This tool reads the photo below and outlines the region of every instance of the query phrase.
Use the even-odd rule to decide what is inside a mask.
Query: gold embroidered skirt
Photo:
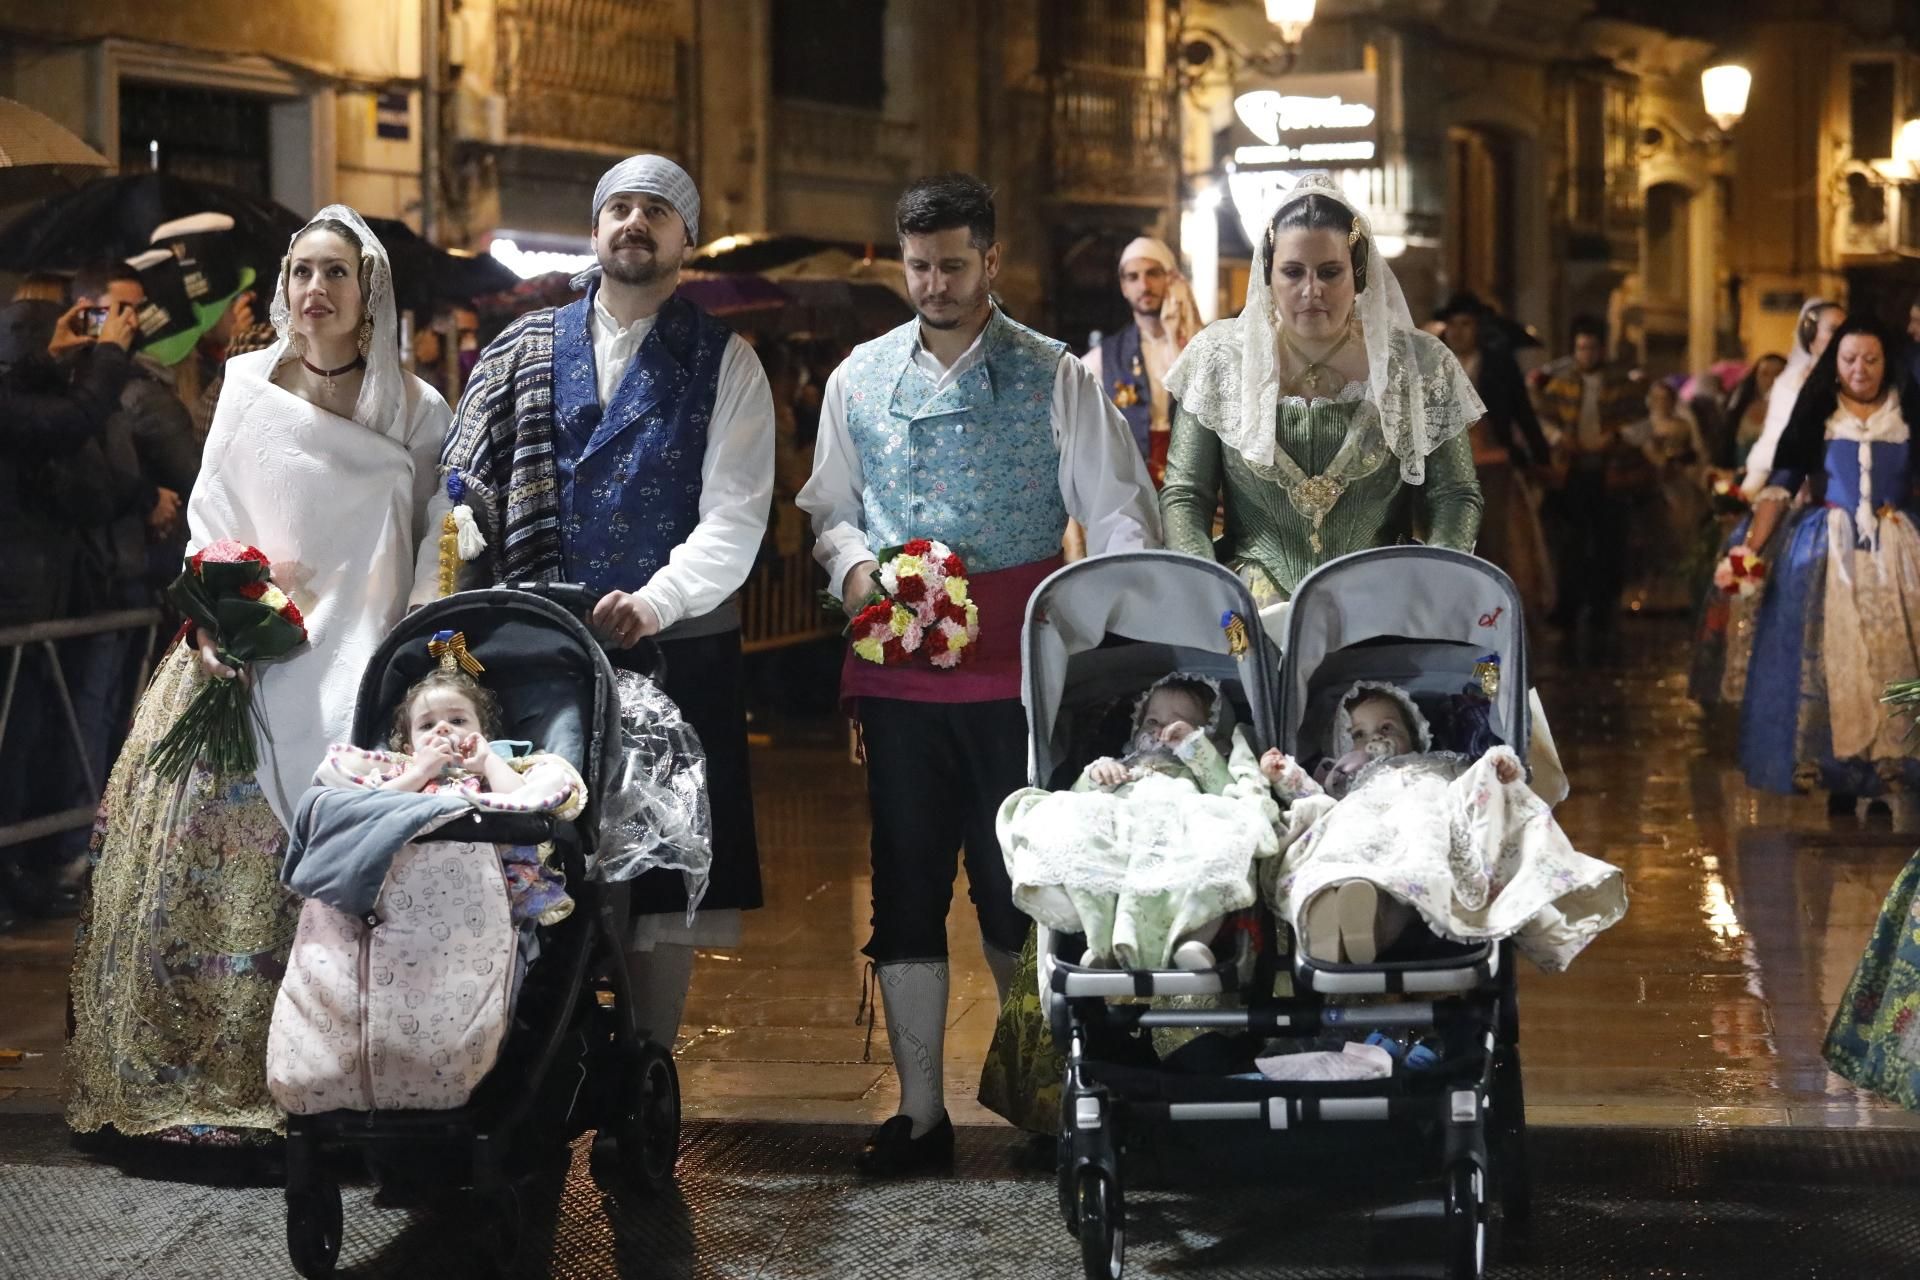
[[[178,783],[160,782],[146,766],[147,753],[179,717],[201,681],[193,651],[179,645],[163,660],[136,711],[131,733],[111,773],[93,838],[95,867],[78,937],[71,989],[75,1029],[67,1058],[68,1122],[83,1133],[110,1126],[129,1136],[191,1127],[282,1131],[284,1117],[267,1092],[264,1065],[269,1020],[297,923],[299,902],[278,884],[287,839],[252,774],[216,776],[197,763]]]

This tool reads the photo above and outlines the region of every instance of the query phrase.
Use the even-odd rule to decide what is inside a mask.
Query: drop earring
[[[360,355],[365,358],[370,352],[373,330],[373,323],[370,317],[364,317],[358,326],[357,339],[357,347]]]

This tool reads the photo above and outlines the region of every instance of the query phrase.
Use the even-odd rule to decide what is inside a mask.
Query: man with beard
[[[1083,525],[1093,554],[1158,546],[1161,527],[1151,482],[1126,424],[1087,369],[1061,344],[1007,318],[989,294],[1000,260],[992,192],[972,175],[946,174],[914,182],[896,205],[896,225],[915,319],[855,349],[825,384],[812,476],[797,500],[813,521],[817,557],[850,615],[873,593],[881,551],[922,537],[946,543],[966,564],[981,635],[964,665],[943,671],[921,661],[883,666],[848,656],[840,685],[864,742],[872,823],[872,936],[864,948],[877,976],[901,1095],[900,1113],[876,1129],[858,1159],[863,1172],[891,1177],[950,1160],[954,1136],[943,1102],[942,1058],[949,983],[946,919],[961,848],[989,965],[1004,1002],[1029,922],[1012,904],[1010,883],[995,831],[995,811],[1010,792],[1026,784],[1027,741],[1020,697],[1022,624],[1031,591],[1060,564],[1060,532],[1070,514]]]
[[[1134,317],[1130,324],[1105,338],[1082,361],[1122,413],[1144,458],[1156,487],[1163,482],[1173,405],[1163,382],[1167,372],[1200,325],[1192,292],[1169,246],[1157,238],[1142,236],[1131,241],[1121,253],[1118,283]]]
[[[664,687],[697,732],[706,754],[713,854],[711,881],[692,926],[680,875],[654,869],[633,882],[634,925],[629,960],[641,1024],[657,1043],[672,1046],[683,1010],[695,948],[738,945],[742,911],[762,904],[747,750],[737,592],[748,577],[765,532],[774,472],[774,409],[767,377],[749,344],[675,292],[682,265],[697,242],[700,199],[690,175],[668,158],[641,154],[617,164],[602,177],[594,194],[591,241],[599,265],[580,277],[587,296],[571,305],[523,315],[485,350],[466,387],[441,461],[445,491],[434,514],[449,510],[454,495],[471,506],[487,545],[482,583],[537,581],[585,584],[599,597],[590,619],[615,666],[641,670],[638,642],[653,636],[665,661]]]

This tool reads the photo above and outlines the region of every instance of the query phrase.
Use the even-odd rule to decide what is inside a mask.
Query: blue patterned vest
[[[1131,322],[1120,331],[1104,338],[1100,344],[1102,369],[1102,389],[1115,404],[1126,421],[1144,458],[1151,458],[1150,435],[1152,411],[1151,381],[1146,371],[1138,322]],[[1132,403],[1123,403],[1123,388],[1131,388]]]
[[[702,469],[722,359],[732,331],[681,297],[669,298],[629,364],[609,404],[600,406],[589,318],[595,294],[558,310],[554,330],[554,450],[559,489],[561,551],[566,579],[595,589],[633,591],[643,587],[698,524]]]
[[[990,572],[1057,556],[1067,517],[1061,495],[1051,417],[1054,382],[1065,345],[1009,320],[995,307],[982,340],[982,358],[936,395],[934,378],[911,359],[920,338],[917,318],[855,349],[845,365],[844,393],[849,434],[861,460],[867,540],[875,552],[920,536],[944,541],[963,557],[971,572]]]

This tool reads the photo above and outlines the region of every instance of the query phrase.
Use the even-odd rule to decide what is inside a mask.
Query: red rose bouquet
[[[978,608],[970,599],[965,564],[945,544],[927,539],[916,539],[883,553],[875,591],[848,627],[854,654],[865,661],[896,666],[923,654],[930,665],[942,669],[954,669],[968,658],[979,635]]]
[[[224,538],[190,557],[182,574],[167,590],[167,597],[190,623],[215,635],[219,660],[237,669],[250,663],[283,658],[308,639],[302,613],[272,581],[270,561],[258,549]],[[152,749],[148,763],[163,780],[178,780],[196,760],[204,760],[216,773],[250,773],[258,764],[250,725],[251,685],[242,679],[215,679],[201,687],[173,727]]]

